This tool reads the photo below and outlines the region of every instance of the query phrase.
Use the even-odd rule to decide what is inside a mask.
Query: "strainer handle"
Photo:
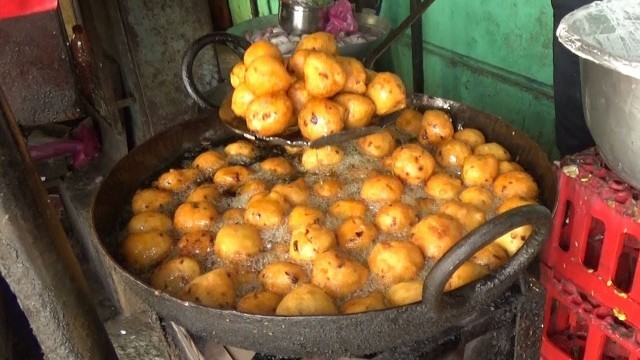
[[[196,58],[200,51],[208,45],[218,43],[222,43],[228,45],[236,55],[242,58],[246,50],[252,43],[239,36],[224,32],[215,32],[203,36],[193,42],[186,52],[183,58],[181,70],[181,75],[184,86],[188,93],[198,105],[204,108],[215,108],[216,106],[209,101],[200,91],[195,83],[193,73],[193,65]]]

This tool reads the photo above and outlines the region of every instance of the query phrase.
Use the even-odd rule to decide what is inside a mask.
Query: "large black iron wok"
[[[95,230],[102,245],[99,250],[127,286],[161,316],[182,326],[191,332],[214,340],[223,344],[283,356],[303,356],[315,354],[358,355],[373,353],[409,342],[433,336],[450,327],[463,322],[506,290],[530,264],[548,236],[552,212],[555,208],[557,191],[555,174],[545,154],[532,139],[497,117],[452,101],[416,94],[409,102],[420,110],[435,108],[449,112],[456,126],[477,128],[485,134],[488,141],[496,141],[503,145],[524,168],[535,178],[541,189],[541,202],[544,206],[534,205],[518,208],[496,217],[465,237],[436,263],[426,279],[422,302],[398,308],[351,315],[294,317],[263,316],[246,314],[230,310],[218,310],[184,302],[155,290],[130,274],[116,262],[119,245],[118,234],[122,227],[122,215],[135,191],[183,156],[185,152],[199,148],[204,141],[216,146],[239,138],[224,126],[215,114],[183,123],[155,136],[135,149],[116,164],[104,180],[94,201],[92,216]],[[461,263],[494,239],[510,230],[526,224],[534,225],[534,232],[524,246],[508,263],[493,274],[450,293],[442,294],[445,283]]]

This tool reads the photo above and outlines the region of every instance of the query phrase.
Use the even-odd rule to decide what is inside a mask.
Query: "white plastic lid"
[[[560,42],[571,51],[577,55],[626,75],[640,79],[640,0],[605,0],[595,2],[580,8],[567,15],[560,23],[556,34]]]

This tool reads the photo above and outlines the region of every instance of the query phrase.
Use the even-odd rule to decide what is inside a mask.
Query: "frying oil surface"
[[[301,160],[301,153],[288,153],[281,149],[257,148],[257,157],[251,158],[227,154],[224,166],[241,165],[250,171],[249,181],[257,180],[266,183],[266,194],[279,184],[291,184],[301,179],[305,182],[301,188],[309,194],[304,205],[316,208],[324,215],[324,219],[317,224],[331,230],[336,236],[336,230],[347,218],[332,215],[330,206],[341,200],[360,200],[367,208],[364,221],[373,225],[381,207],[390,203],[369,202],[362,199],[361,192],[364,182],[377,174],[393,174],[384,163],[391,154],[379,159],[361,154],[356,140],[339,146],[345,154],[338,164],[307,171]],[[297,264],[304,269],[309,279],[312,277],[314,262],[294,259],[290,255],[292,233],[287,220],[290,211],[297,204],[289,204],[284,219],[276,226],[259,228],[263,247],[261,252],[247,259],[239,260],[221,259],[211,251],[197,258],[202,275],[222,267],[231,271],[234,275],[236,293],[235,300],[239,299],[251,292],[264,290],[259,275],[266,265],[283,261]],[[374,242],[358,250],[341,248],[337,244],[332,247],[338,254],[367,267],[372,248],[380,242],[397,241],[409,242],[412,226],[430,214],[440,214],[440,209],[445,200],[431,197],[425,193],[425,184],[413,185],[404,183],[401,202],[410,206],[415,213],[414,218],[410,219],[411,226],[398,232],[385,232],[378,227]],[[230,209],[238,209],[242,215],[255,192],[242,193],[235,188],[218,187],[220,194],[213,202],[218,214],[217,218],[205,229],[215,236],[222,227],[231,223],[247,222],[246,217],[223,221],[223,214]],[[350,299],[365,296],[377,290],[386,293],[392,285],[370,272],[365,282],[350,294],[333,298],[338,307]],[[167,216],[173,217],[176,209],[197,186],[214,183],[212,174],[203,173],[200,179],[184,190],[173,192],[173,201],[163,210]],[[136,271],[142,280],[148,282],[157,267],[170,259],[185,255],[176,245],[183,234],[171,228],[167,233],[174,239],[174,245],[166,256],[165,260],[148,269]],[[274,157],[283,157],[295,168],[292,174],[280,175],[269,172],[262,168],[261,161]],[[341,187],[335,196],[321,196],[316,193],[314,185],[337,181]],[[396,147],[416,141],[394,127],[390,131],[396,139]],[[504,200],[494,195],[492,207],[483,210],[487,220],[491,219]],[[425,263],[415,280],[423,281],[436,259],[425,258]],[[446,173],[460,180],[461,176],[460,168],[445,168],[439,165],[434,173]],[[180,164],[184,168],[191,168],[194,154],[188,154]],[[225,147],[200,149],[195,155],[209,149],[224,155]],[[424,146],[432,156],[436,156],[437,146]],[[403,260],[393,253],[386,261],[391,262]],[[324,161],[320,152],[315,152],[316,164]],[[423,200],[429,201],[429,206],[420,205]],[[342,265],[338,264],[333,270],[337,273]],[[447,228],[433,230],[446,233]],[[180,293],[171,295],[182,297]],[[439,242],[438,238],[429,241]],[[126,238],[126,231],[121,235]],[[486,189],[491,190],[490,183]]]

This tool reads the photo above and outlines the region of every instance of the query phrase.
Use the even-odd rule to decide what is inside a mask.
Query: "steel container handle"
[[[438,260],[426,277],[424,287],[422,304],[438,315],[448,312],[469,310],[483,306],[494,300],[508,288],[526,268],[535,257],[548,237],[552,221],[552,216],[550,211],[542,205],[534,204],[516,208],[499,215],[469,233]],[[444,289],[448,281],[456,270],[476,253],[499,237],[513,230],[525,225],[532,225],[533,231],[525,243],[513,257],[503,266],[469,286],[465,286],[445,294]]]
[[[223,43],[227,45],[241,58],[244,56],[244,53],[251,43],[245,39],[239,36],[224,32],[217,32],[205,35],[193,42],[186,52],[183,58],[181,70],[181,75],[184,86],[188,93],[198,105],[204,108],[215,108],[215,105],[210,102],[201,92],[196,86],[193,75],[193,65],[196,58],[200,51],[208,45],[216,43]]]

